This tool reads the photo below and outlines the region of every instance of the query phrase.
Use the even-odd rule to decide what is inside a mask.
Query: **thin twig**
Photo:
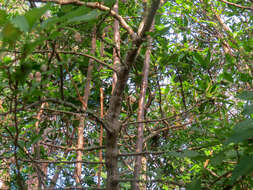
[[[220,1],[227,4],[240,8],[245,9],[253,10],[253,7],[250,7],[244,6],[234,3],[224,0],[218,0]]]
[[[64,163],[68,164],[77,163],[94,164],[105,164],[105,162],[100,162],[84,161],[85,160],[77,161],[71,161],[55,160],[23,160],[21,161],[27,162],[42,163],[56,163],[54,164],[59,163]]]

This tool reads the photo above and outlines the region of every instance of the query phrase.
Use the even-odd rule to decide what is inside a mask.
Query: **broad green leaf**
[[[32,67],[31,63],[25,62],[21,62],[19,67],[17,67],[16,71],[13,75],[15,81],[20,81],[18,82],[24,83],[26,78],[30,71],[31,71]]]
[[[52,26],[56,26],[60,27],[56,24],[58,23],[62,23],[62,24],[66,22],[66,18],[62,18],[55,16],[56,17],[52,17],[46,20],[41,23],[41,28],[43,29],[47,29],[51,27]]]
[[[186,150],[181,153],[181,152],[172,151],[166,154],[168,154],[168,155],[182,158],[186,157],[191,158],[196,157],[200,155],[198,152],[189,150]]]
[[[248,115],[253,114],[253,105],[246,105],[242,113],[246,115]]]
[[[228,144],[232,142],[234,143],[238,143],[247,140],[249,138],[253,137],[253,119],[246,119],[240,122],[234,127],[233,132],[229,139],[224,143],[227,144]]]
[[[74,22],[89,21],[95,19],[100,15],[102,14],[100,11],[96,10],[89,11],[91,10],[83,6],[79,8],[64,15],[60,17],[53,17],[48,19],[41,24],[42,28],[48,28],[52,26],[62,27],[67,24],[70,24]]]
[[[24,32],[28,32],[29,30],[29,25],[25,17],[23,16],[19,16],[19,15],[15,17],[11,22],[22,31]]]
[[[39,135],[35,135],[30,138],[30,143],[31,145],[37,143],[40,139],[42,134],[37,134]]]
[[[240,160],[239,165],[238,163],[234,170],[232,174],[231,181],[232,182],[236,181],[238,178],[246,175],[252,172],[253,170],[253,157],[251,154],[250,156],[246,155],[247,156],[243,156]]]
[[[88,8],[84,6],[82,6],[74,10],[70,11],[67,11],[69,12],[61,17],[64,18],[62,17],[69,19],[70,19],[84,15],[90,12],[91,9]]]
[[[215,166],[217,166],[223,163],[224,158],[225,160],[226,154],[225,156],[224,152],[220,152],[222,153],[219,153],[215,155],[214,156],[211,160],[211,164]]]
[[[21,31],[10,22],[7,24],[6,24],[1,33],[2,38],[4,43],[9,43],[7,44],[13,45],[19,37],[21,33]]]
[[[200,155],[198,152],[189,150],[187,150],[183,152],[183,156],[191,158],[192,157],[196,157]]]
[[[247,73],[240,73],[239,71],[239,80],[245,82],[250,82],[253,80],[253,76],[252,78],[251,75]]]
[[[187,185],[186,190],[201,190],[201,181],[199,179],[195,179],[193,182]]]
[[[233,79],[232,74],[225,72],[222,74],[224,79],[230,82],[233,82]]]
[[[29,41],[24,44],[22,51],[21,57],[21,61],[24,61],[27,56],[41,43],[46,39],[44,38],[38,38],[36,41],[32,42]]]
[[[42,15],[46,13],[46,12],[49,8],[49,4],[43,7],[38,8],[34,8],[26,13],[25,16],[26,19],[29,25],[29,29],[31,30],[39,19],[40,19]]]
[[[238,95],[237,97],[243,100],[253,100],[253,91],[244,91],[239,94]]]
[[[162,186],[163,190],[169,190],[169,187],[167,185],[163,184],[163,188]]]
[[[0,10],[0,28],[2,25],[3,27],[5,23],[8,22],[8,18],[7,20],[8,14],[6,13],[7,12],[1,9]]]
[[[193,56],[193,60],[197,62],[199,64],[204,68],[206,68],[206,62],[204,58],[198,53],[196,52]]]
[[[94,11],[91,11],[87,14],[75,17],[68,20],[68,23],[76,22],[87,21],[85,22],[92,20],[97,19],[100,14],[101,16],[101,12],[97,10],[92,10]]]

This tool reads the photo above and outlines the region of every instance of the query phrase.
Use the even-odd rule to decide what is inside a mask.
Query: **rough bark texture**
[[[150,9],[148,10],[147,17],[141,30],[139,37],[135,40],[133,42],[132,48],[128,52],[125,59],[124,63],[118,69],[118,76],[115,88],[110,99],[109,108],[105,118],[110,126],[110,131],[107,131],[106,142],[106,161],[107,177],[107,181],[106,190],[120,190],[118,178],[119,179],[117,162],[118,162],[117,158],[118,148],[117,144],[119,132],[120,132],[120,127],[119,116],[121,109],[122,99],[123,93],[129,77],[129,73],[131,69],[137,55],[138,51],[146,36],[146,34],[150,29],[160,2],[159,0],[152,1]]]
[[[78,129],[78,132],[77,149],[79,149],[77,152],[77,161],[80,161],[76,163],[76,174],[75,178],[76,182],[80,187],[81,181],[82,163],[81,164],[83,153],[81,150],[84,146],[84,135],[83,137],[84,129],[84,123],[85,121],[83,117],[81,117]],[[90,87],[92,76],[93,65],[93,61],[94,60],[90,59],[87,74],[85,88],[83,99],[83,110],[86,110],[87,108],[88,100],[90,93]],[[95,54],[96,44],[96,28],[94,27],[92,34],[91,54],[93,55]]]
[[[137,120],[139,121],[144,121],[145,101],[146,90],[148,85],[148,79],[150,64],[151,43],[151,39],[149,36],[148,39],[148,46],[146,51],[144,63],[143,68],[142,74],[143,73],[141,89],[139,102],[138,103],[138,116]],[[136,146],[136,152],[139,153],[143,151],[143,135],[144,123],[139,122],[141,123],[138,124],[138,130]],[[134,177],[137,181],[139,178],[142,166],[142,156],[137,156],[135,160],[134,175]],[[141,184],[141,186],[138,182],[134,181],[133,183],[132,181],[132,190],[137,190],[142,189],[142,190],[146,189],[145,186],[145,184]]]

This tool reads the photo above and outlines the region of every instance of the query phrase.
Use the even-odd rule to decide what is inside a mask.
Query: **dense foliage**
[[[0,4],[0,133],[0,173],[1,189],[162,189],[185,189],[189,190],[206,189],[252,189],[253,185],[253,39],[253,0],[240,1],[236,0],[205,0],[135,1],[131,0],[96,2],[61,0],[23,1],[2,0]]]

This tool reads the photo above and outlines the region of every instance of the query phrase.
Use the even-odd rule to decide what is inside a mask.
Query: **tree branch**
[[[100,64],[112,70],[117,73],[117,70],[112,67],[114,66],[110,66],[110,65],[95,57],[91,55],[79,52],[71,51],[66,51],[56,50],[57,53],[65,54],[69,54],[83,56],[87,57],[94,60],[95,61]],[[40,53],[44,54],[46,53],[50,53],[53,51],[49,50],[37,50],[39,51],[34,51],[31,53]],[[6,52],[21,53],[21,51],[14,51],[6,50]]]
[[[158,8],[159,8],[160,2],[160,0],[153,0],[150,8],[146,10],[148,11],[147,17],[144,17],[142,22],[140,23],[144,23],[142,27],[142,25],[140,25],[138,31],[140,31],[139,34],[139,38],[142,39],[143,39],[143,36],[144,38],[146,34],[145,33],[149,31],[151,27],[155,16]],[[141,27],[143,28],[140,28]]]
[[[71,164],[74,163],[79,163],[94,164],[105,164],[105,162],[100,162],[84,161],[85,160],[79,161],[71,161],[55,160],[23,160],[21,161],[27,162],[42,163],[56,163],[54,164],[61,163]]]
[[[135,181],[136,182],[151,183],[157,182],[158,183],[166,183],[166,182],[171,184],[176,185],[181,187],[182,185],[182,187],[186,185],[182,182],[177,182],[166,180],[160,179],[144,180],[129,178],[131,179],[119,179],[116,181],[123,182],[131,182]]]
[[[79,149],[75,148],[71,148],[63,146],[55,145],[42,142],[39,143],[42,144],[46,146],[54,147],[56,148],[65,150],[70,151],[75,151],[79,150],[84,151],[91,151],[103,149],[106,147],[102,146],[98,146],[90,147]]]
[[[224,0],[217,0],[220,1],[226,4],[234,6],[239,8],[253,10],[253,7],[250,7],[244,6],[234,3]]]
[[[53,2],[62,5],[70,4],[74,4],[77,5],[82,6],[82,5],[90,8],[97,9],[103,11],[107,11],[111,13],[109,14],[119,21],[120,25],[127,31],[132,38],[132,39],[136,39],[137,37],[136,33],[133,30],[127,23],[122,16],[121,16],[114,11],[110,8],[98,2],[84,2],[77,0],[35,0],[35,2]]]

